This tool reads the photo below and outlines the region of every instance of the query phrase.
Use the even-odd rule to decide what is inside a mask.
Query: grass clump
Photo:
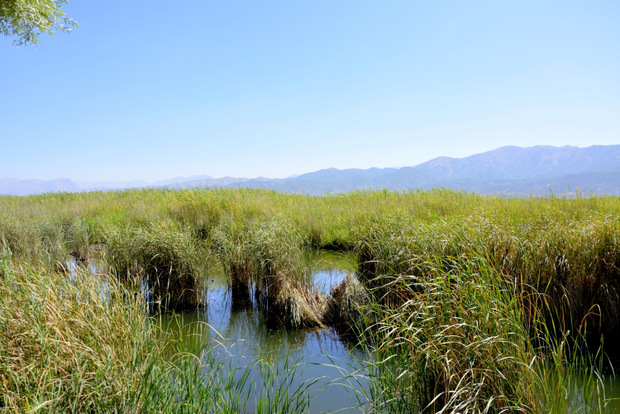
[[[214,231],[213,242],[214,248],[223,264],[229,279],[234,302],[250,301],[250,291],[253,291],[253,304],[267,312],[271,324],[275,326],[294,327],[321,326],[325,304],[321,297],[313,293],[309,283],[304,277],[306,272],[303,261],[303,239],[299,230],[291,223],[277,219],[257,221],[241,227],[220,227]]]
[[[137,283],[152,292],[154,301],[164,308],[177,310],[194,309],[203,305],[204,276],[208,260],[208,251],[203,247],[195,243],[191,231],[172,222],[164,221],[151,224],[145,227],[115,228],[108,229],[105,235],[106,248],[103,257],[113,273],[123,280]]]
[[[117,281],[102,275],[77,274],[71,279],[62,274],[25,264],[8,263],[4,258],[0,288],[0,387],[3,398],[1,405],[11,412],[87,412],[130,411],[135,404],[134,394],[141,381],[140,364],[150,350],[149,330],[142,302],[131,298]]]
[[[91,249],[100,241],[97,229],[87,220],[85,218],[77,217],[65,226],[65,242],[70,255],[74,257],[79,262],[84,262],[89,260],[91,256]]]
[[[249,240],[248,249],[256,268],[253,278],[255,285],[255,293],[258,303],[266,309],[271,323],[275,325],[283,325],[289,327],[303,327],[320,326],[322,317],[324,304],[319,296],[312,293],[308,282],[304,279],[305,271],[303,264],[302,238],[300,232],[293,226],[281,221],[268,221],[252,226],[249,230]]]
[[[427,273],[423,279],[416,276],[404,275],[380,276],[373,285],[387,284],[401,295],[398,306],[376,304],[376,322],[365,331],[365,341],[372,344],[377,359],[371,370],[371,376],[377,378],[371,402],[379,412],[415,412],[438,413],[475,412],[497,413],[502,412],[529,412],[534,408],[535,396],[531,386],[535,372],[529,368],[528,335],[520,321],[520,310],[513,291],[496,279],[492,269],[481,262],[474,268],[460,261],[460,268],[445,271],[440,263],[430,263],[423,269]]]
[[[358,337],[372,322],[370,318],[371,314],[367,311],[371,310],[371,299],[366,289],[353,274],[348,274],[340,283],[332,288],[328,298],[328,303],[325,316],[326,322],[336,328],[340,334],[350,337]]]
[[[447,268],[440,258],[423,266],[424,277],[408,275],[390,274],[378,276],[372,287],[382,291],[382,283],[399,294],[398,304],[374,302],[373,312],[375,321],[364,331],[364,343],[370,345],[376,359],[369,366],[371,385],[369,399],[374,411],[393,413],[460,413],[464,412],[487,413],[563,413],[578,406],[581,412],[604,412],[605,402],[602,382],[599,375],[603,356],[574,352],[574,343],[584,344],[583,333],[566,334],[561,341],[549,330],[540,311],[524,325],[525,309],[522,303],[522,286],[511,283],[499,275],[486,258],[471,257],[466,260],[452,260]],[[568,344],[572,344],[573,355],[568,355]],[[532,330],[536,332],[537,341],[532,339]]]

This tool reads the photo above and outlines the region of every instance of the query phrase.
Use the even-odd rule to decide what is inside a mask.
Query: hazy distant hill
[[[236,178],[232,177],[216,178],[205,176],[172,179],[150,184],[142,183],[136,186],[183,188],[223,187],[237,188],[241,187],[269,189],[289,193],[320,194],[358,190],[386,188],[392,190],[425,189],[437,187],[446,187],[482,193],[504,195],[538,195],[574,193],[578,189],[584,194],[611,194],[620,195],[620,145],[581,148],[568,146],[563,147],[539,146],[525,148],[510,146],[463,158],[440,157],[413,167],[391,168],[350,169],[340,170],[333,168],[282,179],[256,178]],[[77,185],[69,180],[42,181],[38,180],[0,180],[0,194],[12,194],[19,195],[58,191],[78,191],[103,187],[91,182],[88,187]],[[124,188],[128,186],[115,183],[111,188]]]
[[[0,179],[0,194],[15,195],[26,195],[53,192],[71,192],[80,191],[80,187],[70,180],[68,179],[42,180],[22,180],[6,178],[4,179]]]
[[[589,148],[538,146],[528,148],[516,147],[506,147],[460,159],[440,157],[414,167],[359,170],[355,169],[340,170],[328,169],[285,179],[258,182],[250,181],[229,185],[236,187],[240,186],[272,189],[276,191],[318,194],[376,188],[385,188],[393,190],[426,189],[437,187],[446,187],[470,191],[503,195],[538,195],[574,193],[578,189],[585,194],[620,194],[620,145],[610,146],[593,146]]]
[[[555,177],[569,175],[616,170],[620,170],[620,145],[613,146],[594,146],[582,148],[568,146],[563,147],[541,146],[526,148],[509,146],[459,159],[440,157],[414,167],[420,171],[425,171],[433,175],[437,180],[472,180],[499,179],[519,180],[529,178]]]
[[[170,188],[200,188],[216,186],[228,186],[237,183],[241,183],[250,181],[252,179],[244,178],[227,177],[217,178],[207,177],[205,178],[193,179],[170,182],[170,183],[164,185]]]

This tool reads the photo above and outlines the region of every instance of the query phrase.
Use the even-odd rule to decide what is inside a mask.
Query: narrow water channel
[[[362,351],[337,333],[333,328],[313,329],[283,329],[277,330],[268,328],[264,312],[251,306],[241,309],[233,309],[231,296],[222,273],[215,270],[209,279],[206,310],[173,315],[165,315],[161,319],[165,332],[184,329],[188,334],[188,341],[193,341],[196,346],[208,346],[217,358],[226,358],[233,368],[241,368],[261,358],[275,364],[280,364],[281,377],[286,375],[283,364],[300,363],[289,386],[293,390],[306,382],[318,380],[310,388],[312,392],[309,413],[357,412],[364,411],[362,391],[366,384],[365,377],[359,375],[367,358]],[[327,294],[332,286],[340,282],[349,273],[355,271],[355,263],[352,256],[330,253],[325,253],[313,258],[310,275],[315,291]],[[260,372],[255,372],[252,379],[261,382]],[[248,410],[253,406],[248,403]],[[190,324],[195,327],[187,329]]]
[[[369,407],[364,395],[369,384],[365,374],[364,366],[369,357],[349,340],[341,337],[333,328],[313,329],[269,329],[264,312],[252,306],[241,309],[233,309],[231,296],[223,272],[214,266],[209,278],[205,310],[173,314],[161,313],[157,317],[166,335],[183,336],[183,349],[199,354],[205,346],[217,358],[227,361],[227,366],[233,369],[242,369],[260,359],[279,366],[280,380],[286,377],[285,365],[298,365],[288,386],[293,390],[307,382],[314,382],[310,388],[311,398],[308,413],[366,412]],[[346,275],[355,271],[355,256],[325,252],[308,258],[309,277],[314,291],[320,294],[328,294],[332,286],[341,282]],[[599,411],[606,414],[620,412],[620,376],[607,374],[602,377],[607,406]],[[569,413],[581,413],[586,405],[579,393],[573,394],[569,392],[563,405]],[[80,269],[73,258],[66,261],[70,277],[75,278]],[[86,269],[88,274],[98,274],[98,264],[90,263]],[[262,374],[256,369],[251,378],[255,384],[260,384]],[[103,278],[100,295],[107,296],[107,280]],[[148,288],[144,288],[145,300],[149,301]],[[250,399],[247,408],[252,412],[253,405]]]

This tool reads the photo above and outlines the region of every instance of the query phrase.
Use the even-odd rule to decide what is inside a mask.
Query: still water
[[[368,384],[363,374],[363,366],[368,357],[350,342],[343,338],[332,328],[316,329],[269,329],[262,311],[251,306],[241,309],[233,309],[231,297],[221,273],[215,270],[209,279],[206,311],[189,312],[177,315],[168,315],[161,318],[165,333],[177,330],[191,332],[187,339],[194,342],[196,347],[208,346],[218,358],[225,359],[233,367],[244,367],[260,358],[283,366],[287,360],[300,364],[289,387],[293,390],[307,381],[319,380],[310,387],[313,395],[309,409],[309,413],[357,412],[364,411],[362,390]],[[313,258],[310,276],[315,291],[325,294],[356,268],[351,256],[327,253]],[[252,379],[260,382],[261,376],[257,371]]]
[[[276,330],[268,328],[266,318],[262,311],[251,306],[241,309],[233,309],[231,297],[222,270],[214,267],[209,279],[205,310],[172,315],[162,313],[158,318],[166,335],[183,336],[184,349],[199,355],[204,346],[217,358],[225,360],[231,369],[247,367],[261,359],[280,366],[280,377],[285,376],[284,366],[287,362],[298,363],[299,367],[295,372],[289,387],[294,390],[305,382],[315,381],[310,388],[312,397],[308,413],[331,413],[366,412],[368,408],[364,395],[369,385],[364,366],[369,357],[345,338],[341,338],[333,328],[315,329],[290,329]],[[323,253],[308,258],[310,272],[308,276],[315,292],[325,295],[347,275],[355,271],[355,256],[345,254]],[[600,378],[604,386],[606,406],[593,411],[604,413],[620,413],[620,376],[607,374]],[[587,404],[579,391],[578,383],[572,391],[567,390],[564,401],[559,404],[568,413],[592,412],[586,409]],[[68,272],[72,280],[78,274],[79,265],[72,259],[67,261]],[[90,263],[86,270],[91,276],[98,273],[98,263]],[[256,383],[261,383],[261,374],[257,369],[250,378]],[[100,295],[107,297],[107,280],[103,278]],[[145,300],[149,301],[148,288],[144,288]],[[250,401],[247,409],[253,409]]]

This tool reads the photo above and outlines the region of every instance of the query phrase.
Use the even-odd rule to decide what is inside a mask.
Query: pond
[[[284,370],[284,365],[291,362],[300,364],[289,385],[293,390],[307,382],[318,380],[310,389],[322,389],[314,393],[309,409],[310,413],[363,411],[362,394],[366,381],[363,375],[350,376],[363,371],[363,366],[368,357],[345,338],[341,338],[333,328],[313,329],[270,329],[263,311],[251,305],[241,309],[233,309],[231,296],[222,272],[215,268],[210,275],[207,296],[207,306],[205,310],[172,315],[163,315],[160,319],[166,333],[174,335],[174,331],[185,330],[187,337],[186,348],[207,346],[219,358],[226,358],[232,368],[242,368],[260,358],[279,365],[281,380],[288,374]],[[315,291],[325,294],[348,274],[355,271],[355,261],[352,255],[329,253],[323,253],[312,258],[310,277]],[[254,372],[252,380],[260,382],[261,378],[260,372]]]

